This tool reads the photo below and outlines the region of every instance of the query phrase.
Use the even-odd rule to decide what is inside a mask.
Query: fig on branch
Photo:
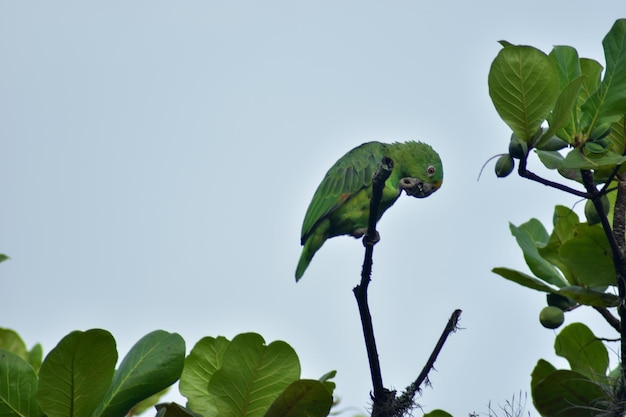
[[[539,320],[543,327],[550,329],[555,329],[559,327],[563,324],[564,320],[564,315],[563,310],[557,307],[551,306],[547,306],[542,309],[539,316]]]
[[[509,152],[510,156],[516,159],[525,159],[528,151],[528,145],[516,135],[512,133],[511,138],[509,145]]]
[[[502,178],[507,176],[513,171],[514,167],[514,161],[510,154],[502,154],[498,159],[495,166],[495,172],[498,178]]]

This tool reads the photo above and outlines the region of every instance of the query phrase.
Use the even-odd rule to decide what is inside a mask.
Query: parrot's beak
[[[439,181],[434,183],[425,183],[418,178],[406,177],[401,179],[399,185],[400,189],[405,191],[407,195],[409,195],[418,198],[423,198],[427,197],[439,189],[443,181]]]

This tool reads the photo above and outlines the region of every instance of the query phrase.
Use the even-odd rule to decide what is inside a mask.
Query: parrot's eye
[[[430,166],[427,168],[427,172],[429,176],[435,175],[433,174],[437,171],[436,170],[434,166]]]

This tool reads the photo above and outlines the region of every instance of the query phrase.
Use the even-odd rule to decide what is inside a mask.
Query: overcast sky
[[[527,270],[508,226],[536,217],[549,228],[555,203],[573,206],[577,199],[518,178],[495,179],[492,160],[477,183],[478,170],[489,157],[507,150],[509,133],[488,98],[487,75],[501,39],[550,50],[553,45],[572,45],[584,56],[604,62],[601,39],[626,10],[622,0],[604,1],[591,7],[589,1],[405,1],[243,2],[191,1],[23,2],[0,0],[0,176],[3,184],[0,205],[0,252],[12,257],[0,266],[0,326],[17,330],[29,346],[41,341],[47,354],[69,331],[103,327],[114,334],[122,357],[140,337],[157,328],[182,334],[189,350],[202,337],[257,331],[269,342],[278,339],[291,343],[301,359],[304,377],[315,378],[336,368],[337,393],[348,417],[368,406],[371,384],[356,303],[351,290],[358,282],[364,252],[360,242],[346,236],[331,240],[318,253],[300,283],[294,281],[302,219],[316,187],[329,167],[348,150],[366,141],[428,141],[440,154],[445,170],[443,188],[424,201],[402,197],[378,225],[382,240],[375,248],[370,300],[385,386],[401,390],[418,375],[453,309],[462,308],[461,327],[448,341],[430,377],[432,384],[418,401],[426,411],[440,407],[458,416],[486,410],[529,390],[530,373],[539,357],[565,368],[566,364],[553,354],[554,333],[539,326],[538,313],[545,304],[545,295],[508,283],[489,271],[497,265]],[[617,337],[594,311],[581,309],[566,316],[566,321],[587,320],[600,337]],[[167,398],[184,403],[176,389]]]

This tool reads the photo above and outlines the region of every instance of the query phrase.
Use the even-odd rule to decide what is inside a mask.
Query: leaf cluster
[[[0,329],[0,381],[6,381],[0,385],[0,415],[4,417],[117,417],[139,414],[155,406],[159,417],[196,417],[200,416],[263,417],[326,417],[333,405],[334,371],[317,380],[300,379],[300,363],[295,351],[285,342],[277,341],[267,345],[260,335],[253,333],[238,334],[231,342],[223,337],[201,339],[186,358],[184,341],[180,335],[159,330],[149,333],[137,342],[115,369],[118,358],[115,340],[109,332],[99,329],[71,332],[43,359],[42,348],[38,343],[30,351],[16,332],[8,329]],[[189,399],[187,407],[175,403],[157,404],[164,392],[180,378],[180,392]]]

